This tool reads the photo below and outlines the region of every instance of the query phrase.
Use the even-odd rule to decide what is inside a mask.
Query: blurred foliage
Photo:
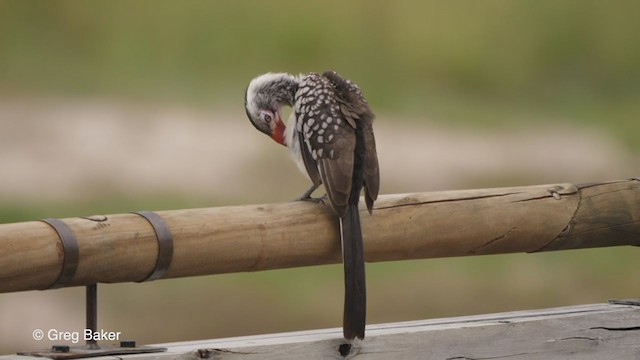
[[[478,124],[499,124],[546,119],[557,122],[558,118],[606,125],[631,144],[639,146],[640,86],[640,24],[637,20],[640,3],[633,1],[513,1],[509,0],[475,1],[335,1],[310,2],[288,1],[61,1],[5,0],[0,2],[0,94],[79,94],[208,103],[237,103],[249,79],[265,71],[309,72],[333,68],[359,82],[377,109],[416,113],[450,121]]]

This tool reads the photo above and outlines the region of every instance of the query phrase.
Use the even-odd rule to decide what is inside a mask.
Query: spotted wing
[[[335,87],[329,79],[313,72],[303,79],[296,94],[294,109],[296,116],[296,129],[301,144],[302,156],[306,167],[312,180],[319,178],[324,185],[330,202],[335,212],[341,217],[345,214],[352,188],[352,182],[356,142],[355,123],[353,118],[343,112],[341,108],[341,101]]]
[[[360,137],[358,146],[363,148],[365,157],[361,160],[363,183],[365,190],[365,202],[370,213],[379,191],[379,170],[375,140],[372,124],[375,116],[371,110],[359,87],[351,81],[343,78],[334,71],[328,71],[322,74],[334,85],[341,112],[345,118],[357,131]]]

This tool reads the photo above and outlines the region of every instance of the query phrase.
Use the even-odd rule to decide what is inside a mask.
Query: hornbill
[[[291,154],[298,167],[312,182],[312,187],[301,196],[300,200],[314,200],[310,195],[320,184],[324,184],[327,196],[333,210],[340,219],[340,225],[345,284],[345,293],[343,323],[343,334],[345,339],[364,338],[366,311],[365,269],[363,244],[358,205],[363,187],[366,206],[370,214],[379,190],[379,171],[372,123],[374,116],[358,86],[351,81],[343,78],[334,71],[327,71],[322,74],[312,73],[296,76],[285,73],[267,73],[254,78],[247,87],[245,98],[246,115],[257,129],[271,137],[274,141],[289,148]],[[286,125],[281,118],[282,106],[292,107],[293,111]]]

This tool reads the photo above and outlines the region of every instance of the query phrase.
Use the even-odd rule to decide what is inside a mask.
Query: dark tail
[[[345,297],[343,323],[343,334],[345,339],[350,340],[356,337],[363,339],[365,334],[366,302],[365,271],[363,241],[362,236],[357,202],[354,204],[350,204],[343,218],[341,218],[341,235],[345,282]]]

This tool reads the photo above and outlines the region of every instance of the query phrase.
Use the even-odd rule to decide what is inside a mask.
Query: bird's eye
[[[270,111],[261,111],[260,114],[260,120],[264,122],[269,123],[272,121],[273,115]]]

